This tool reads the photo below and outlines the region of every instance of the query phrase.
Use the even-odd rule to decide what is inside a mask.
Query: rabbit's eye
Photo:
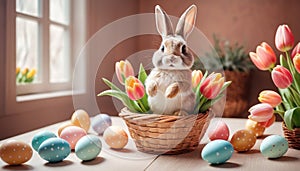
[[[181,48],[181,50],[182,54],[186,54],[186,45],[183,45]]]
[[[164,52],[164,46],[162,46],[161,49],[162,52]]]

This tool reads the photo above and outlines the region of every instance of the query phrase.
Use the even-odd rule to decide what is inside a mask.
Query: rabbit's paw
[[[174,98],[179,92],[179,85],[176,83],[172,83],[174,84],[169,85],[166,90],[165,95],[165,97],[170,98]]]
[[[154,97],[157,93],[157,86],[155,82],[152,82],[152,83],[148,85],[147,89],[147,93],[150,97]]]

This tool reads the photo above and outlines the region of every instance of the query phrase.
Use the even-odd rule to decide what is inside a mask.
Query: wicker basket
[[[207,111],[206,113],[202,114],[183,116],[162,115],[156,114],[139,114],[130,112],[127,108],[123,108],[118,116],[122,117],[125,121],[131,136],[133,139],[138,150],[143,152],[155,154],[178,154],[188,152],[195,150],[198,146],[200,140],[203,136],[207,128],[212,117],[212,112]]]
[[[292,148],[300,150],[300,128],[295,128],[292,130],[288,130],[288,129],[284,123],[282,125],[284,134],[289,144],[289,147]]]

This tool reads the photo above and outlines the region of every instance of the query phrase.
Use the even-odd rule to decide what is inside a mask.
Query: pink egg
[[[226,140],[228,140],[229,136],[229,129],[226,123],[222,121],[219,121],[214,124],[216,124],[212,130],[208,133],[208,136],[211,141],[219,139]]]
[[[62,130],[62,131],[60,135],[60,139],[61,138],[65,140],[69,143],[72,150],[75,149],[75,146],[79,139],[84,136],[87,135],[86,131],[82,128],[75,126],[69,126]]]

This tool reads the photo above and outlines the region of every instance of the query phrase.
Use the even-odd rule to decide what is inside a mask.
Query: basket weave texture
[[[130,112],[127,108],[123,108],[120,113],[119,116],[125,120],[127,126],[131,136],[133,139],[138,150],[142,152],[150,153],[155,154],[179,154],[189,152],[195,150],[198,146],[200,140],[203,136],[207,128],[212,117],[211,112],[207,111],[206,113],[193,115],[183,116],[164,115],[156,114],[146,114],[134,113]]]
[[[300,128],[295,128],[292,130],[288,130],[288,129],[284,123],[282,125],[284,134],[286,139],[287,139],[288,143],[290,148],[292,148],[300,150]]]

